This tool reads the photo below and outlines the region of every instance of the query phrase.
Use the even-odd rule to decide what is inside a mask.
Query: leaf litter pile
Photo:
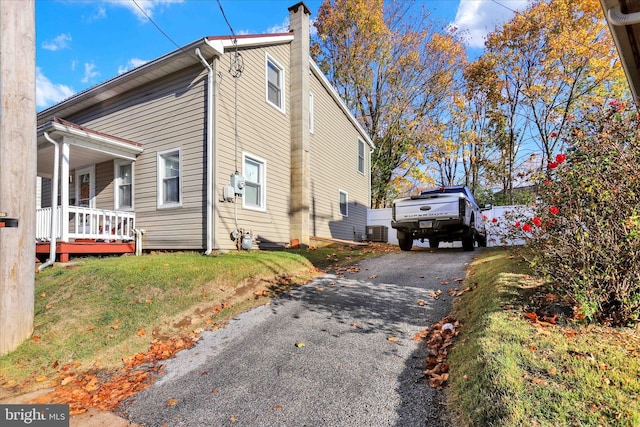
[[[453,344],[453,340],[459,333],[460,323],[452,317],[445,317],[436,323],[432,324],[430,328],[417,333],[414,337],[414,340],[424,340],[428,352],[426,360],[425,378],[428,379],[430,387],[441,389],[447,383],[449,376],[449,365],[447,361],[448,350]]]
[[[53,391],[36,399],[30,403],[63,404],[70,404],[70,415],[81,414],[92,408],[104,411],[109,411],[114,409],[123,401],[151,385],[157,375],[162,373],[163,365],[161,361],[171,358],[179,351],[193,347],[198,340],[197,335],[192,333],[187,337],[162,340],[154,340],[147,351],[123,358],[124,368],[112,375],[97,372],[79,373],[73,370],[79,366],[70,363],[59,368],[60,373],[57,379],[52,381]]]

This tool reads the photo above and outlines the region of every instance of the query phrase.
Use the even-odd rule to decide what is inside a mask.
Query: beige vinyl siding
[[[311,91],[314,97],[314,132],[311,136],[311,195],[312,199],[311,224],[310,234],[318,236],[352,240],[360,238],[365,233],[367,209],[370,203],[369,181],[370,147],[365,142],[365,173],[358,172],[358,140],[363,138],[314,74],[311,75]],[[341,216],[339,203],[340,191],[348,193],[348,217]]]
[[[116,98],[97,105],[73,117],[65,117],[70,121],[86,126],[94,130],[142,144],[144,149],[135,162],[134,202],[136,217],[136,226],[145,230],[143,244],[145,249],[201,250],[206,247],[205,198],[205,155],[206,133],[205,125],[206,103],[206,73],[201,65],[196,65],[145,85]],[[181,172],[182,206],[170,209],[157,209],[157,151],[181,148]],[[113,163],[111,161],[101,177],[109,182],[96,191],[99,207],[113,209],[114,202],[113,183]]]
[[[223,186],[230,183],[230,175],[237,171],[243,173],[242,152],[266,160],[266,211],[243,208],[241,199],[238,204],[217,202],[217,220],[216,232],[219,249],[234,249],[234,243],[229,236],[236,226],[234,211],[236,207],[238,228],[251,231],[260,248],[273,244],[285,244],[289,242],[290,141],[289,96],[289,43],[265,48],[251,48],[239,50],[244,62],[244,70],[238,81],[238,104],[235,103],[235,80],[228,72],[229,57],[233,52],[228,53],[219,61],[219,97],[217,105],[218,184],[216,200],[221,198]],[[266,52],[285,70],[285,114],[266,101]],[[238,144],[235,150],[235,115],[236,107],[238,112]]]
[[[114,210],[114,191],[113,187],[114,169],[113,160],[95,165],[95,196],[96,194],[95,202],[95,206],[97,209]]]

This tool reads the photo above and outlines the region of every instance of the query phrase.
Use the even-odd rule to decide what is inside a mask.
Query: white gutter
[[[217,180],[214,176],[213,166],[214,156],[213,150],[216,145],[214,139],[214,94],[215,76],[214,69],[206,61],[202,55],[199,48],[195,48],[195,53],[203,65],[207,70],[207,117],[206,121],[207,133],[206,139],[207,161],[207,168],[206,173],[207,177],[206,192],[206,248],[205,255],[210,255],[213,250],[215,237],[215,222],[213,217],[215,200],[213,196],[217,187]]]
[[[52,181],[52,188],[51,203],[52,211],[50,228],[51,226],[50,247],[49,259],[38,267],[38,272],[54,264],[56,256],[57,222],[57,209],[59,170],[59,143],[51,138],[47,132],[44,132],[45,139],[54,145],[54,165]]]
[[[74,137],[73,145],[88,147],[93,150],[116,155],[124,159],[131,160],[136,160],[138,154],[142,152],[144,148],[126,142],[71,127],[55,122],[49,122],[37,129],[42,132],[46,129],[52,132],[56,131],[65,133],[69,136]],[[85,141],[92,141],[90,145]]]
[[[624,26],[636,24],[640,23],[640,12],[638,12],[627,14],[621,11],[620,4],[611,8],[607,10],[607,15],[609,23],[618,26]]]

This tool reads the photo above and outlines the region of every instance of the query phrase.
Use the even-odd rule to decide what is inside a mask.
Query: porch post
[[[61,205],[61,217],[59,222],[61,226],[60,234],[62,242],[69,242],[69,179],[70,173],[69,168],[70,146],[68,142],[67,143],[64,137],[61,146],[61,160],[60,183]]]

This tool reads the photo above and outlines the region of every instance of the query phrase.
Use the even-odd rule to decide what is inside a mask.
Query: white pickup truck
[[[469,188],[465,186],[454,186],[424,191],[419,195],[394,200],[392,210],[392,218],[391,227],[397,230],[397,236],[400,249],[404,251],[410,251],[414,240],[419,239],[423,241],[428,238],[430,248],[437,248],[440,242],[446,242],[461,241],[464,251],[474,251],[474,242],[478,241],[478,246],[484,247],[487,243],[486,231],[481,212]]]

